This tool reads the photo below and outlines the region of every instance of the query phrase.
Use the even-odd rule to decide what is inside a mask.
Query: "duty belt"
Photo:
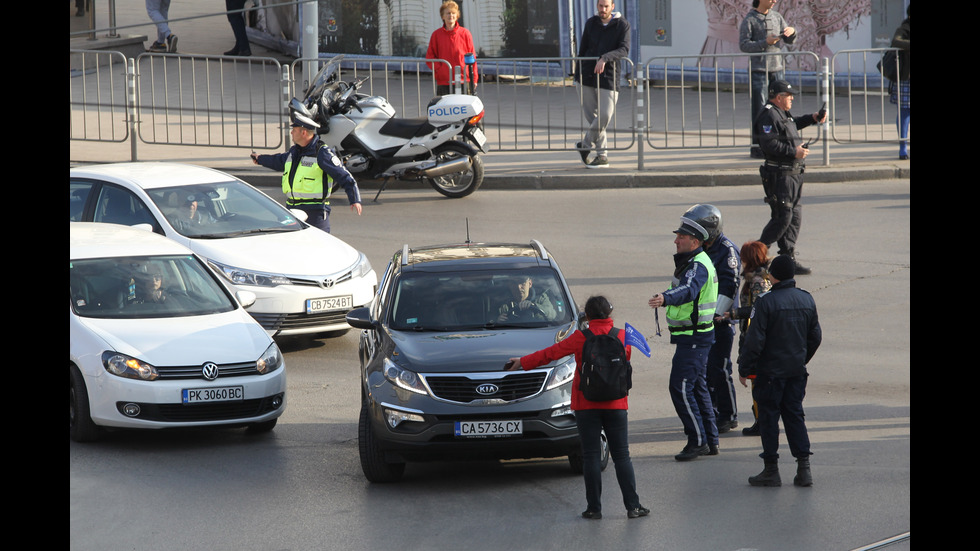
[[[803,163],[793,162],[781,162],[777,161],[765,160],[764,166],[772,168],[776,168],[786,170],[797,170],[803,168]]]

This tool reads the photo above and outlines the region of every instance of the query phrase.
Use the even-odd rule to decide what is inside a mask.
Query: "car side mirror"
[[[352,310],[346,314],[346,319],[347,323],[354,328],[368,330],[372,330],[377,328],[377,324],[371,318],[369,308],[365,307],[361,307]]]
[[[584,312],[579,312],[577,322],[579,330],[584,330],[589,328],[589,321],[587,317]]]
[[[247,308],[253,305],[257,301],[257,296],[253,292],[244,290],[240,290],[235,292],[236,297],[243,308]]]

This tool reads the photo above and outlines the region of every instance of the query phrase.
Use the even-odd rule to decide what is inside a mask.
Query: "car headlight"
[[[546,383],[546,390],[550,390],[557,387],[572,381],[576,368],[576,364],[574,356],[568,356],[552,369],[551,373]]]
[[[290,280],[285,275],[253,271],[222,264],[209,259],[208,262],[216,271],[228,279],[232,284],[239,285],[253,285],[258,286],[271,287],[290,284]]]
[[[352,277],[356,278],[363,277],[370,273],[372,269],[371,263],[363,253],[359,253],[359,257],[357,262],[351,270]]]
[[[260,374],[265,374],[273,372],[283,365],[283,356],[275,343],[272,343],[257,361],[255,366]]]
[[[384,360],[384,375],[387,380],[398,387],[418,394],[427,395],[428,393],[421,381],[420,377],[415,373],[402,368],[386,357]]]
[[[159,374],[154,366],[130,356],[120,353],[112,351],[105,351],[102,355],[103,364],[105,368],[109,373],[122,377],[140,380],[152,381],[158,378]]]

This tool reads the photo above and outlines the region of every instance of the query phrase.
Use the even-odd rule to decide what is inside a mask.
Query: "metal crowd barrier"
[[[748,54],[720,54],[716,55],[659,56],[649,59],[645,64],[646,89],[645,115],[637,125],[645,135],[646,143],[656,149],[689,149],[749,147],[751,143],[751,105],[757,99],[752,97]],[[821,109],[819,100],[824,94],[826,86],[820,58],[812,52],[785,52],[766,56],[783,58],[786,79],[799,90],[794,99],[793,111],[797,113],[812,113]],[[819,126],[814,126],[804,132],[819,131]]]
[[[134,59],[127,59],[119,52],[70,50],[70,140],[131,142],[132,160],[137,160],[137,141],[153,144],[220,147],[277,148],[282,145],[284,118],[283,83],[288,79],[275,59],[145,53]]]
[[[69,139],[110,142],[125,142],[129,137],[130,123],[134,118],[130,112],[133,103],[127,100],[132,94],[132,60],[127,60],[121,52],[70,50],[70,98]]]
[[[283,71],[278,61],[270,58],[143,53],[136,58],[138,96],[136,103],[140,117],[139,138],[146,143],[173,145],[201,145],[215,147],[277,148],[282,145],[283,105]]]
[[[479,72],[483,81],[478,87],[478,95],[486,106],[485,129],[491,150],[508,151],[538,151],[573,150],[589,126],[582,108],[582,87],[575,84],[571,74],[582,61],[593,61],[598,58],[557,57],[553,58],[498,58],[478,60]],[[628,84],[634,73],[633,61],[624,58],[616,67],[621,84],[617,104],[607,131],[608,150],[628,150],[634,145],[632,123],[635,116],[635,89]]]
[[[119,53],[71,50],[70,107],[70,140],[131,142],[135,161],[137,140],[154,144],[276,149],[288,142],[288,99],[303,96],[308,86],[307,72],[317,70],[327,59],[299,59],[287,68],[272,59],[142,53],[134,62]],[[626,150],[638,145],[638,166],[642,168],[643,144],[659,149],[747,148],[751,142],[751,90],[747,54],[652,57],[637,72],[628,59],[618,64],[622,83],[615,114],[607,131],[610,150]],[[484,125],[490,151],[571,151],[588,126],[581,108],[581,89],[570,76],[581,57],[536,58],[477,59],[480,79],[476,92],[486,107]],[[809,52],[772,53],[786,59],[786,78],[800,90],[794,101],[793,113],[812,113],[827,100],[833,127],[826,133],[822,125],[804,130],[807,140],[823,139],[825,164],[829,164],[828,136],[841,143],[898,141],[895,119],[898,107],[886,101],[887,84],[874,67],[886,49],[840,51],[829,61]],[[430,65],[444,60],[347,56],[342,65],[344,80],[367,76],[362,93],[386,97],[402,118],[424,117],[426,107],[436,90]]]
[[[859,50],[842,50],[833,55],[831,63],[835,69],[832,94],[835,123],[832,129],[832,138],[839,143],[853,143],[900,142],[896,123],[902,91],[900,86],[896,86],[896,103],[891,102],[888,80],[881,76],[877,66],[886,52],[895,49],[889,48]],[[898,73],[898,59],[896,59],[896,73]]]

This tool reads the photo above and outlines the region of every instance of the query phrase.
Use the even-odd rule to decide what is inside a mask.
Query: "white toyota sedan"
[[[298,211],[290,211],[257,189],[230,175],[209,168],[173,163],[119,163],[70,169],[70,221],[104,222],[130,226],[143,224],[187,247],[204,259],[236,288],[254,293],[257,300],[247,310],[271,336],[324,332],[342,332],[350,329],[344,317],[351,309],[369,304],[375,293],[378,278],[366,256],[337,238],[303,222]]]
[[[70,223],[70,437],[78,442],[97,439],[103,427],[144,428],[154,429],[214,425],[244,425],[254,432],[271,431],[285,407],[286,378],[283,356],[271,338],[240,306],[254,299],[253,293],[240,291],[235,296],[189,249],[149,231],[104,224]]]

